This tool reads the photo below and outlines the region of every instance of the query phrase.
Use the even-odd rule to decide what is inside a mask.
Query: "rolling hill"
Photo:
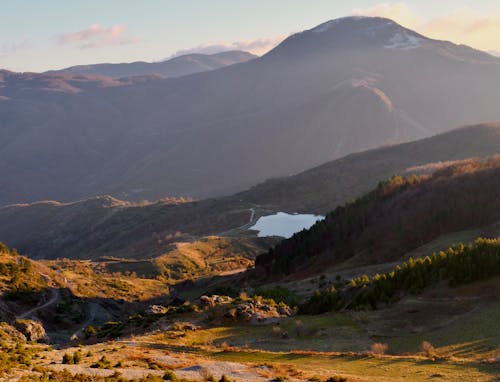
[[[141,61],[129,63],[125,63],[113,64],[109,63],[85,65],[80,65],[58,70],[49,71],[45,73],[63,73],[77,75],[94,75],[115,78],[121,78],[125,77],[154,75],[166,78],[179,77],[192,74],[221,68],[230,65],[247,61],[258,57],[250,53],[242,51],[228,51],[212,54],[190,54],[179,56],[166,60],[158,62],[147,62]]]
[[[270,180],[233,196],[194,201],[175,199],[166,199],[155,203],[137,204],[118,200],[108,196],[70,203],[63,203],[51,201],[6,206],[0,208],[0,236],[9,246],[17,248],[35,258],[71,257],[80,259],[113,256],[125,258],[149,258],[161,255],[169,250],[174,242],[191,240],[195,237],[208,235],[231,236],[245,236],[250,233],[245,230],[260,216],[282,211],[325,214],[373,189],[378,183],[394,175],[429,174],[472,157],[485,158],[500,153],[500,124],[486,124],[463,128],[422,140],[368,151],[347,156],[293,176]]]
[[[56,199],[64,202],[107,194],[130,200],[156,199],[166,196],[213,197],[237,192],[270,178],[294,174],[354,152],[426,137],[472,123],[499,120],[500,59],[465,46],[429,39],[388,19],[351,17],[331,21],[309,30],[291,36],[263,57],[212,71],[171,79],[146,76],[123,79],[104,79],[89,75],[59,74],[0,73],[0,175],[9,181],[0,185],[0,204]]]

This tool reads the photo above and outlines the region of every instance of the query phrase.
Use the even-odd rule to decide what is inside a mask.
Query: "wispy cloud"
[[[421,33],[430,37],[438,39],[451,40],[457,43],[463,43],[484,50],[500,50],[500,39],[497,38],[500,34],[500,14],[481,14],[476,11],[469,8],[459,8],[455,9],[450,12],[431,18],[424,18],[414,7],[410,6],[408,2],[402,1],[398,2],[386,2],[377,4],[371,7],[354,9],[352,13],[357,15],[378,16],[391,18],[405,26],[416,30]]]
[[[175,53],[172,57],[188,54],[195,53],[212,54],[225,51],[236,50],[240,50],[249,52],[258,55],[264,54],[273,48],[285,38],[283,35],[271,38],[263,38],[252,40],[228,42],[210,43],[201,44],[192,48],[180,50]]]
[[[23,50],[31,49],[34,45],[28,40],[23,40],[18,42],[6,43],[0,45],[0,57],[5,57]]]
[[[64,45],[72,45],[82,49],[94,48],[112,45],[124,45],[137,43],[141,40],[137,38],[129,36],[126,32],[126,27],[122,25],[115,25],[110,27],[106,27],[99,24],[93,24],[86,28],[75,32],[66,33],[59,36],[59,44]]]

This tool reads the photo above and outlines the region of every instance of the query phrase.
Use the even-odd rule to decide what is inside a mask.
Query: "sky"
[[[500,0],[415,0],[411,1],[343,0],[0,0],[0,69],[37,72],[76,65],[108,62],[159,61],[176,55],[193,52],[211,53],[232,49],[246,50],[260,55],[271,49],[290,34],[311,28],[330,19],[351,15],[368,15],[388,17],[429,37],[463,43],[485,51],[500,52]]]

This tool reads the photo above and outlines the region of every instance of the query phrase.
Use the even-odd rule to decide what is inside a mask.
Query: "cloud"
[[[497,38],[500,34],[500,14],[482,14],[469,8],[457,8],[448,13],[429,18],[422,17],[415,8],[411,7],[407,2],[380,3],[368,8],[357,8],[351,12],[356,15],[377,16],[390,18],[409,28],[413,29],[429,37],[437,39],[450,40],[456,43],[463,43],[479,49],[500,51],[500,39]]]
[[[76,46],[81,49],[95,48],[112,45],[122,45],[138,43],[140,40],[137,38],[128,36],[126,32],[126,27],[121,25],[115,25],[110,27],[106,27],[99,24],[94,24],[82,30],[75,32],[63,34],[59,36],[59,45],[71,45]]]
[[[11,43],[5,43],[1,45],[0,46],[0,57],[5,57],[23,50],[31,49],[34,45],[28,40],[24,40],[20,41]]]
[[[353,9],[352,13],[353,15],[374,16],[384,17],[392,19],[406,25],[413,25],[417,24],[421,21],[418,16],[415,10],[408,5],[404,2],[400,2],[396,3],[380,3],[368,8],[357,8]]]
[[[192,48],[177,51],[172,57],[194,53],[213,54],[225,51],[238,50],[246,51],[257,55],[261,55],[266,53],[282,41],[286,37],[282,36],[270,38],[262,38],[253,40],[229,42],[209,43],[201,44]]]

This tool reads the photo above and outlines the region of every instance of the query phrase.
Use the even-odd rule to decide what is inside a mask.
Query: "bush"
[[[436,351],[434,347],[431,343],[427,341],[423,341],[421,345],[421,348],[424,353],[427,357],[431,358],[435,357],[436,353]]]
[[[389,347],[388,344],[384,343],[375,343],[371,345],[371,350],[372,354],[381,355],[385,354]]]
[[[81,351],[75,351],[73,355],[73,362],[74,364],[78,364],[80,363],[82,359],[82,355]]]
[[[254,294],[256,296],[261,296],[266,299],[270,299],[274,300],[278,304],[283,303],[291,307],[299,306],[301,299],[298,295],[286,288],[281,286],[277,286],[269,289],[257,289]]]
[[[273,381],[278,382],[285,382],[289,380],[288,377],[284,376],[276,376],[273,380]]]
[[[84,334],[85,338],[89,338],[96,334],[97,334],[97,330],[91,324],[84,329]]]
[[[65,353],[63,356],[62,360],[62,364],[74,364],[74,357],[69,354]]]
[[[340,376],[332,376],[334,377],[329,377],[329,378],[324,381],[326,382],[348,382],[348,379]]]
[[[173,371],[166,371],[163,376],[163,380],[172,381],[178,381],[178,379],[176,375]]]
[[[91,368],[110,369],[112,368],[111,363],[105,356],[102,356],[100,360],[90,366]]]

